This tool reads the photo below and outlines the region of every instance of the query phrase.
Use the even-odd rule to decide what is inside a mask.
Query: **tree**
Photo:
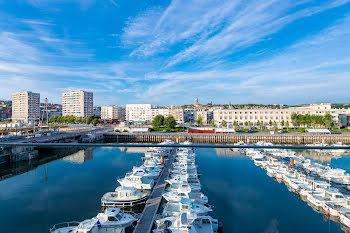
[[[338,124],[339,130],[342,126],[342,124],[341,120],[338,120]]]
[[[260,121],[260,128],[261,130],[264,129],[264,122],[262,121]]]
[[[300,125],[305,126],[305,119],[304,115],[300,114],[298,114],[297,117],[297,125],[300,126]]]
[[[247,128],[248,126],[248,122],[246,121],[245,120],[244,124]]]
[[[248,122],[248,128],[251,129],[252,125],[252,124],[249,120]]]
[[[287,130],[288,132],[289,125],[289,121],[286,121],[285,125],[286,125]]]
[[[223,126],[221,127],[226,127],[227,126],[227,122],[224,120],[223,120],[221,125]]]
[[[273,123],[270,119],[269,124],[270,128],[273,124]]]
[[[201,114],[200,116],[199,114],[196,121],[199,126],[203,126],[203,122]]]
[[[273,126],[276,130],[277,126],[277,122],[275,121],[273,121]]]
[[[90,124],[93,119],[93,117],[94,116],[91,115],[87,116],[86,121],[87,124]]]
[[[94,118],[91,123],[95,126],[98,124],[99,120],[96,118]]]
[[[160,115],[156,115],[152,121],[152,126],[156,128],[158,128],[162,126],[163,126],[164,122],[164,116],[159,114]]]
[[[172,115],[170,115],[164,119],[164,125],[168,128],[172,129],[175,128],[176,124],[176,121]]]
[[[305,123],[308,128],[311,124],[312,120],[312,118],[310,114],[306,114],[305,117]]]
[[[214,129],[215,127],[215,120],[213,118],[210,122],[210,124]]]
[[[236,132],[239,128],[239,126],[238,121],[235,121],[234,124]]]
[[[314,129],[317,123],[316,115],[313,114],[311,117],[311,124]]]
[[[284,127],[285,123],[285,121],[283,119],[281,122],[282,129]]]
[[[292,123],[294,127],[298,127],[299,126],[298,123],[299,123],[298,120],[298,114],[294,113],[291,115],[291,117]]]
[[[332,117],[329,113],[325,114],[324,119],[324,121],[325,127],[329,129],[331,127],[332,123],[333,119],[332,121]]]

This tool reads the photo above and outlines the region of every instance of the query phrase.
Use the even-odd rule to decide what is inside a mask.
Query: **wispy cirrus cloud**
[[[310,3],[310,1],[289,1],[265,0],[248,2],[244,1],[202,1],[195,0],[190,1],[174,0],[166,9],[160,8],[151,9],[131,19],[124,29],[124,34],[121,36],[123,44],[129,46],[135,46],[130,55],[147,56],[154,55],[164,52],[168,52],[171,47],[181,43],[179,50],[168,58],[167,66],[172,66],[179,63],[197,60],[210,60],[224,57],[242,49],[249,47],[271,35],[277,32],[286,25],[298,19],[306,17],[349,3],[349,1],[344,0],[327,2],[317,6],[311,5],[310,7],[298,9],[299,5]]]
[[[291,46],[272,58],[228,69],[213,69],[195,72],[173,72],[151,73],[145,77],[150,80],[158,80],[158,83],[154,84],[139,95],[140,99],[151,99],[158,101],[165,96],[170,99],[179,94],[190,97],[193,93],[205,95],[215,92],[216,99],[223,102],[228,99],[240,103],[252,102],[281,103],[302,103],[322,100],[327,101],[350,98],[347,88],[350,84],[350,48],[343,45],[345,41],[350,40],[350,15],[333,26],[321,32]],[[211,94],[205,100],[209,102]]]

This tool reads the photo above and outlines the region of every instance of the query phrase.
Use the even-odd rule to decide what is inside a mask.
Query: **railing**
[[[342,146],[305,146],[283,145],[273,145],[269,146],[251,145],[253,144],[245,145],[221,144],[146,144],[142,143],[138,144],[134,143],[27,143],[7,142],[9,143],[0,142],[0,146],[17,146],[52,147],[110,147],[166,147],[181,148],[185,147],[192,148],[251,148],[255,149],[262,148],[269,149],[267,148],[284,149],[312,149],[329,150],[346,149],[350,149],[350,146],[346,145]]]
[[[76,227],[81,223],[76,221],[72,221],[70,222],[66,222],[55,224],[51,229],[50,227],[50,232],[52,233],[59,229],[64,228],[72,227]]]

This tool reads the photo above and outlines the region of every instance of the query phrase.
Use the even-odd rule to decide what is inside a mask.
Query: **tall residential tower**
[[[39,93],[35,93],[28,91],[24,91],[26,92],[21,92],[12,94],[12,120],[15,122],[22,122],[26,123],[34,121],[39,119],[40,117],[40,95]]]
[[[64,93],[63,92],[62,101],[62,112],[63,116],[70,115],[72,115],[78,117],[85,117],[91,115],[93,115],[93,93],[80,90],[78,91],[72,91]]]

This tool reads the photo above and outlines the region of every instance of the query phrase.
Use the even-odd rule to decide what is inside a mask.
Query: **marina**
[[[263,232],[269,228],[275,228],[282,232],[312,231],[325,232],[343,232],[339,223],[333,221],[324,214],[315,211],[297,195],[289,191],[286,186],[270,178],[263,169],[254,165],[254,161],[243,155],[236,149],[196,149],[196,165],[193,159],[188,159],[181,161],[175,161],[173,165],[186,167],[189,172],[198,166],[200,177],[201,193],[197,192],[198,186],[195,173],[190,173],[184,177],[190,182],[188,186],[171,185],[180,180],[179,175],[182,172],[178,169],[171,170],[173,176],[164,180],[169,187],[162,193],[164,198],[159,207],[159,212],[154,219],[162,226],[162,219],[171,221],[178,227],[180,223],[175,213],[182,208],[186,207],[188,201],[180,199],[178,195],[183,195],[194,203],[198,210],[197,219],[202,224],[217,219],[222,223],[223,232]],[[89,156],[90,160],[73,157],[68,160],[57,160],[48,164],[47,179],[43,179],[44,174],[41,166],[29,172],[1,181],[0,207],[8,209],[7,214],[1,213],[0,221],[4,228],[5,232],[47,232],[57,223],[71,221],[81,222],[103,212],[101,198],[107,193],[117,189],[121,185],[116,181],[131,171],[139,171],[150,156],[150,148],[120,149],[119,148],[93,148],[93,156],[82,152],[81,156]],[[335,166],[344,169],[349,173],[350,163],[349,157],[333,156],[330,161],[331,167]],[[13,223],[14,216],[20,216],[31,228]],[[24,210],[31,209],[34,215],[30,216],[16,208],[9,208],[16,204],[21,205]],[[14,183],[21,184],[17,189],[23,195],[13,195],[9,191],[14,189]],[[132,209],[131,214],[138,213],[135,218],[141,217],[143,207]],[[190,219],[194,216],[185,214],[182,218],[187,219],[186,224],[198,224]],[[44,212],[48,214],[43,218],[37,218]],[[39,198],[34,194],[38,192],[42,193]],[[256,224],[249,224],[254,217]],[[205,217],[204,213],[209,213],[212,217]],[[128,213],[130,209],[121,207]],[[290,224],[291,220],[300,224]],[[299,151],[306,156],[310,154]],[[209,207],[211,211],[203,207]],[[159,201],[153,202],[158,205]],[[153,218],[152,214],[147,216]],[[103,209],[112,207],[107,206]]]

